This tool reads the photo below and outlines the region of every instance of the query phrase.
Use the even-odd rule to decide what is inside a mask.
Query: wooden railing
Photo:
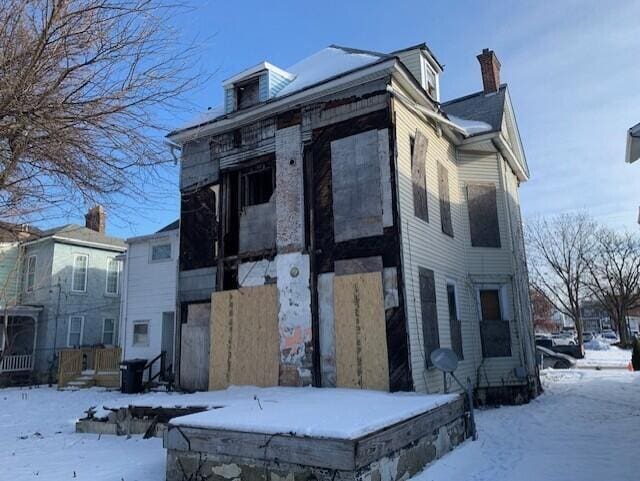
[[[34,359],[33,355],[27,354],[29,355],[8,355],[4,357],[0,360],[0,372],[10,372],[29,371],[33,369],[33,365]]]
[[[67,385],[67,383],[77,378],[82,372],[82,365],[83,357],[81,349],[66,349],[59,352],[59,358],[58,387],[63,387]]]
[[[121,357],[121,350],[119,347],[111,348],[88,348],[85,347],[76,349],[67,349],[61,350],[59,354],[58,387],[63,387],[80,376],[83,371],[92,371],[86,374],[92,376],[96,382],[108,375],[118,374]]]
[[[94,363],[93,367],[96,373],[99,373],[119,371],[119,366],[121,359],[121,349],[117,347],[115,348],[109,348],[95,349],[93,359]]]

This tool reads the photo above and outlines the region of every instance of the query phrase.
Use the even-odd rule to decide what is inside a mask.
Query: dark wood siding
[[[188,193],[182,193],[181,200],[180,243],[180,271],[214,266],[216,259],[217,223],[216,204],[216,196],[213,186],[209,185]]]
[[[467,187],[467,197],[470,227],[471,245],[474,247],[492,247],[497,248],[501,247],[498,215],[497,206],[497,197],[495,185],[489,184],[469,184]]]

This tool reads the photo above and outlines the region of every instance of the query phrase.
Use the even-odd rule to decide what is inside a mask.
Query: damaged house
[[[177,359],[180,385],[188,389],[220,389],[232,384],[344,387],[433,393],[445,390],[442,374],[431,365],[429,354],[440,346],[453,349],[461,361],[456,375],[472,381],[480,400],[523,403],[538,391],[518,189],[529,175],[507,86],[499,82],[500,63],[491,49],[478,55],[484,90],[441,104],[439,86],[443,67],[425,44],[387,54],[330,46],[284,70],[265,61],[224,81],[224,106],[210,111],[167,136],[181,148],[181,192],[180,251],[178,283],[180,353]]]

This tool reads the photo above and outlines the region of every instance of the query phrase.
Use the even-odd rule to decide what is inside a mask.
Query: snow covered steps
[[[164,445],[167,450],[167,481],[178,481],[214,475],[213,479],[265,480],[270,479],[363,480],[396,481],[410,477],[469,437],[469,426],[463,398],[457,395],[424,395],[341,389],[291,388],[232,388],[210,393],[222,408],[172,419],[164,436]]]

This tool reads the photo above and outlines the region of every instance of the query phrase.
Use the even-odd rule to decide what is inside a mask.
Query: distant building
[[[161,372],[162,378],[173,372],[175,364],[176,300],[178,257],[179,251],[179,222],[176,221],[155,233],[127,239],[127,252],[123,255],[122,298],[120,342],[124,359],[144,359],[150,361],[161,356],[153,365],[153,374]]]
[[[68,347],[107,345],[117,345],[120,299],[120,262],[117,257],[127,249],[122,240],[105,235],[105,214],[102,207],[95,207],[86,215],[86,226],[71,224],[43,231],[20,242],[10,256],[1,262],[3,272],[12,269],[11,280],[7,284],[15,283],[17,296],[10,300],[4,312],[5,338],[2,344],[3,356],[0,374],[32,371],[38,379],[54,374],[59,350]]]

